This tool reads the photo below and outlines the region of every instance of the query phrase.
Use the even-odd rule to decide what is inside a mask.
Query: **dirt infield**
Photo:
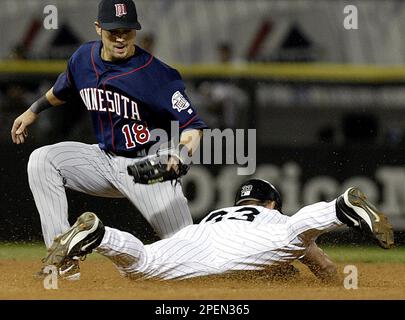
[[[102,258],[93,260],[82,262],[82,277],[80,281],[72,282],[60,280],[58,284],[59,290],[45,290],[41,280],[34,279],[33,273],[39,269],[41,265],[37,259],[21,260],[0,259],[0,299],[21,299],[25,300],[36,299],[127,299],[146,299],[151,300],[168,299],[175,300],[240,299],[245,300],[300,299],[343,299],[347,300],[358,299],[405,299],[405,263],[356,263],[359,275],[358,290],[346,290],[343,285],[344,269],[345,264],[339,264],[339,270],[342,277],[342,285],[336,286],[326,286],[319,283],[307,269],[299,264],[295,264],[300,270],[299,276],[289,280],[271,279],[262,274],[245,274],[244,276],[203,278],[178,282],[135,281],[122,278],[111,263],[107,259]]]

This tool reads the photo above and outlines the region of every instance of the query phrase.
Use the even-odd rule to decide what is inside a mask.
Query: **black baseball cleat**
[[[342,195],[337,198],[336,205],[336,214],[339,220],[347,225],[363,232],[372,237],[381,248],[388,249],[394,246],[394,239],[392,227],[389,223],[387,217],[368,201],[364,193],[357,188],[352,187],[345,191]]]
[[[48,251],[48,255],[42,261],[47,265],[54,265],[60,268],[68,261],[76,258],[85,256],[90,253],[101,243],[105,232],[104,226],[97,216],[91,212],[85,212],[80,216],[72,227],[64,233],[56,238]]]

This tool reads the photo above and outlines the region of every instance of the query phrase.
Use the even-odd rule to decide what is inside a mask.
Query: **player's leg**
[[[119,179],[115,182],[115,186],[137,207],[145,218],[154,229],[158,236],[162,238],[167,238],[183,228],[193,223],[191,215],[187,204],[187,200],[183,193],[181,184],[169,181],[149,185],[135,184],[132,177],[127,172],[127,166],[135,160],[121,157],[114,157],[113,160],[119,169]]]
[[[335,229],[345,224],[339,220],[336,215],[336,200],[329,202],[320,202],[303,207],[296,213],[287,220],[287,231],[289,240],[296,239],[302,239],[306,244],[314,241],[321,234]]]
[[[215,239],[212,233],[210,226],[198,225],[189,225],[178,232],[172,237],[158,241],[150,245],[145,246],[148,256],[148,266],[149,272],[146,273],[147,277],[162,279],[176,279],[176,280],[221,273],[223,271],[222,264],[218,258],[218,252]]]
[[[28,164],[28,174],[29,184],[38,210],[40,215],[42,230],[46,246],[49,247],[56,236],[67,230],[70,226],[68,220],[68,208],[65,187],[78,191],[100,196],[111,197],[123,197],[104,176],[103,170],[108,171],[109,167],[104,167],[99,154],[100,150],[95,146],[74,142],[63,142],[53,145],[42,147],[34,151],[31,155]]]
[[[134,278],[138,276],[142,277],[140,271],[147,261],[145,247],[142,242],[133,235],[127,232],[124,232],[113,228],[105,227],[105,234],[100,244],[95,251],[111,260],[117,268],[121,275],[126,276],[130,276]]]
[[[75,257],[81,257],[91,253],[94,250],[110,259],[116,266],[122,275],[134,275],[137,271],[147,261],[146,256],[145,248],[141,241],[131,234],[113,228],[105,227],[97,215],[91,212],[85,212],[79,217],[74,225],[55,239],[52,244],[44,261],[46,264],[50,264],[59,267],[63,265],[68,261]]]
[[[215,256],[212,247],[209,234],[204,227],[194,225],[184,229],[174,237],[156,242],[152,245],[144,246],[141,241],[131,234],[112,228],[106,227],[94,213],[86,212],[79,217],[74,225],[64,233],[55,239],[44,262],[59,267],[74,257],[79,257],[89,254],[94,250],[110,259],[115,265],[123,276],[134,278],[177,279],[210,274],[219,272],[214,263]]]
[[[299,237],[308,243],[315,240],[320,234],[334,229],[345,224],[350,227],[354,227],[370,236],[383,248],[391,248],[394,242],[392,228],[384,214],[377,209],[371,203],[366,200],[366,196],[357,188],[350,188],[336,199],[330,202],[320,202],[303,208],[294,215],[288,221],[289,236],[293,238]]]
[[[200,276],[220,272],[213,262],[215,258],[212,243],[208,232],[204,228],[197,225],[192,225],[183,229],[173,237],[155,242],[153,244],[144,246],[141,241],[131,234],[112,228],[105,227],[105,233],[102,242],[96,249],[97,252],[107,257],[115,264],[121,275],[135,279],[143,278],[164,280],[173,279],[182,279],[194,276]]]
[[[168,181],[162,183],[158,183],[153,185],[136,185],[134,187],[141,196],[136,198],[136,200],[131,199],[138,207],[143,215],[154,229],[159,237],[163,239],[168,238],[185,227],[192,224],[193,222],[189,208],[180,183],[176,184]],[[142,205],[139,200],[139,199],[142,199]]]

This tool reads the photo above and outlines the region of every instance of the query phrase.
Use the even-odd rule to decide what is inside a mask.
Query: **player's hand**
[[[165,150],[160,150],[154,155],[147,156],[131,165],[127,166],[128,174],[134,177],[134,182],[144,184],[152,184],[160,182],[177,180],[187,173],[190,166],[182,162],[179,156],[173,150],[163,149]]]
[[[38,115],[33,112],[29,109],[28,110],[15,119],[15,120],[12,127],[11,132],[12,141],[17,144],[21,144],[25,142],[25,140],[28,136],[28,129],[27,131],[28,126],[35,122],[38,117]]]
[[[175,173],[179,174],[180,170],[181,170],[180,167],[184,166],[184,154],[188,154],[188,148],[184,144],[180,144],[179,146],[179,150],[177,152],[173,152],[171,153],[167,163],[166,170],[169,171],[174,170]]]
[[[172,155],[171,157],[170,155],[166,168],[166,170],[169,171],[172,169],[178,174],[179,172],[179,168],[180,158],[174,155]]]

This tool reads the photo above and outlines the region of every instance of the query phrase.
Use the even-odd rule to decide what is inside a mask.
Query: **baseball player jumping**
[[[315,242],[319,235],[344,225],[354,228],[372,237],[381,248],[390,249],[394,244],[392,228],[385,216],[366,200],[366,196],[357,188],[350,188],[337,198],[330,202],[321,202],[306,206],[290,217],[282,214],[282,203],[279,192],[268,181],[253,179],[242,184],[237,193],[234,206],[210,212],[199,224],[187,226],[168,239],[161,240],[149,245],[143,245],[140,240],[128,233],[104,226],[98,217],[93,213],[87,212],[81,215],[71,229],[56,238],[45,261],[50,264],[60,266],[75,256],[83,256],[94,250],[110,259],[116,266],[121,274],[134,279],[149,278],[166,280],[171,279],[183,279],[243,270],[260,270],[273,265],[288,264],[297,259],[305,264],[321,281],[334,282],[338,280],[338,273],[334,264]]]
[[[102,40],[85,43],[69,59],[66,71],[60,75],[52,88],[14,121],[11,133],[13,142],[17,144],[24,143],[28,135],[27,128],[38,119],[40,112],[71,100],[76,96],[80,96],[91,117],[98,145],[92,145],[75,142],[64,142],[39,148],[31,154],[28,164],[29,183],[40,217],[45,244],[49,249],[54,238],[69,229],[68,210],[65,188],[97,196],[117,198],[126,197],[135,205],[161,238],[167,238],[193,222],[181,186],[165,180],[152,184],[134,183],[133,178],[128,172],[128,167],[145,157],[156,142],[151,137],[153,129],[162,129],[170,134],[171,121],[177,121],[180,133],[180,144],[189,155],[197,148],[205,125],[191,104],[185,92],[185,86],[178,71],[165,64],[135,44],[136,31],[141,29],[135,5],[132,0],[101,0],[95,30]],[[69,259],[59,266],[60,275],[71,280],[80,279],[79,259]],[[178,178],[186,172],[178,170],[182,158],[172,155],[165,168],[172,178]]]

